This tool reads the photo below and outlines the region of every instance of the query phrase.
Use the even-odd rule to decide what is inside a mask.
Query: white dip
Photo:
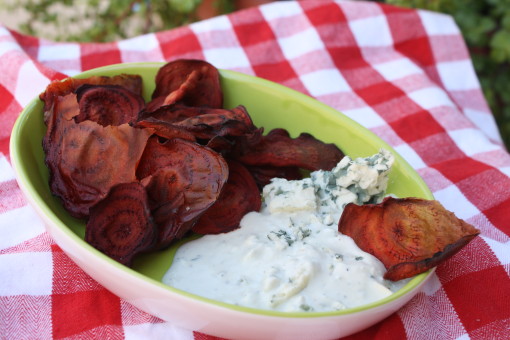
[[[370,303],[390,295],[404,284],[388,282],[382,278],[385,271],[383,264],[373,256],[360,250],[351,238],[337,232],[337,226],[341,213],[347,203],[354,202],[359,204],[378,202],[382,199],[387,185],[388,173],[394,159],[390,152],[383,150],[371,157],[352,160],[346,156],[332,171],[318,171],[311,173],[311,177],[297,181],[275,179],[263,189],[263,205],[261,211],[247,214],[241,221],[241,228],[225,234],[204,236],[197,240],[184,244],[178,251],[170,269],[163,278],[164,283],[195,294],[236,305],[282,311],[334,311]]]

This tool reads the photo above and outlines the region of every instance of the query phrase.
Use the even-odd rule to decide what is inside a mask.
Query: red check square
[[[456,183],[469,177],[485,171],[491,169],[487,164],[480,162],[468,157],[463,157],[465,158],[459,159],[449,160],[439,163],[433,165],[433,167],[441,172],[447,178],[454,183]],[[463,171],[459,171],[459,163],[463,163],[462,164]]]
[[[408,40],[395,44],[395,49],[411,59],[416,61],[421,66],[428,66],[436,64],[434,58],[431,48],[430,43],[427,37],[415,38],[417,39]]]
[[[119,63],[121,62],[121,54],[116,44],[112,43],[98,45],[96,44],[84,44],[80,45],[81,51],[81,65],[83,70],[87,70],[107,65]]]
[[[390,125],[404,141],[409,143],[433,135],[444,132],[444,130],[427,111],[421,111],[416,113],[408,115],[398,120],[391,122]]]
[[[120,307],[120,299],[105,289],[97,291],[84,291],[67,294],[56,294],[52,295],[52,312],[53,334],[54,338],[60,338],[69,337],[78,334],[88,332],[91,330],[105,326],[122,326]],[[86,317],[83,317],[83,311],[93,311],[97,311],[94,313],[87,313]],[[120,328],[118,332],[123,332]]]
[[[278,63],[258,65],[254,65],[253,68],[257,76],[263,78],[268,79],[275,82],[282,83],[290,79],[293,79],[297,77],[295,73],[292,68],[287,61],[278,62]]]
[[[0,84],[0,112],[4,112],[6,111],[8,106],[11,105],[12,101],[14,101],[14,97],[13,96],[5,87]]]
[[[317,6],[317,3],[311,2],[305,2],[302,4],[305,11],[305,13],[314,26],[319,26],[331,24],[347,23],[347,19],[343,11],[339,7],[338,5],[332,2],[321,6]],[[352,39],[353,43],[354,43],[354,38]]]
[[[329,52],[336,66],[341,70],[348,69],[352,69],[366,67],[367,65],[366,61],[364,61],[363,57],[359,48],[354,46],[348,46],[346,47],[333,47],[328,49],[328,53]]]
[[[366,87],[362,89],[358,89],[356,92],[367,104],[371,106],[375,106],[381,103],[392,99],[401,97],[405,95],[403,91],[392,84],[388,82],[383,82]]]
[[[444,289],[456,309],[459,317],[468,333],[492,323],[502,320],[510,318],[510,310],[509,306],[510,296],[510,291],[507,284],[508,275],[502,266],[498,266],[465,274],[454,279],[448,282],[443,283]],[[472,289],[476,286],[481,287],[486,285],[487,289]]]
[[[510,237],[510,225],[508,216],[510,211],[510,198],[501,203],[494,206],[484,211],[485,214],[491,223],[497,226],[503,232]]]
[[[236,25],[233,27],[238,39],[242,46],[249,46],[269,41],[275,40],[274,34],[271,28],[268,23],[264,21],[250,23],[248,24]],[[257,34],[253,34],[254,31]]]
[[[165,60],[171,60],[179,58],[190,58],[203,59],[203,55],[201,46],[196,36],[189,27],[183,27],[175,30],[162,32],[163,33],[156,33],[156,37],[158,40]]]

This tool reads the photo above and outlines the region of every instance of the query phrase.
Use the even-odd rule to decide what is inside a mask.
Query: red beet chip
[[[194,142],[196,141],[194,134],[181,127],[175,125],[171,123],[149,117],[144,120],[136,122],[133,126],[143,128],[149,128],[153,130],[155,135],[165,139],[169,139],[178,138]]]
[[[135,170],[152,130],[133,128],[127,124],[104,127],[92,121],[86,121],[76,124],[73,119],[68,120],[62,115],[56,114],[57,120],[52,120],[48,130],[51,132],[44,137],[43,146],[46,151],[45,162],[49,169],[50,175],[49,183],[52,193],[62,199],[63,205],[70,214],[80,219],[88,216],[89,208],[104,198],[112,186],[121,183],[136,181]],[[116,161],[111,161],[113,156]]]
[[[137,254],[150,250],[155,241],[156,229],[151,217],[145,187],[138,182],[119,184],[113,187],[105,198],[90,209],[90,217],[86,226],[85,241],[100,251],[124,265],[131,266],[133,259]]]
[[[267,165],[279,167],[297,167],[306,169],[312,171],[321,170],[331,170],[344,156],[341,150],[333,144],[327,144],[306,133],[302,133],[296,138],[291,138],[288,132],[283,129],[274,129],[265,136],[263,136],[261,142],[254,144],[248,144],[243,146],[244,149],[240,151],[240,155],[237,159],[247,165]]]
[[[76,97],[76,95],[71,93],[67,95],[54,98],[51,109],[47,114],[47,118],[46,122],[47,128],[43,141],[43,149],[46,155],[59,152],[59,145],[53,143],[59,142],[63,136],[62,133],[65,132],[64,125],[74,123],[73,118],[79,114],[79,106]]]
[[[259,211],[261,206],[261,198],[259,190],[255,181],[249,171],[240,163],[235,161],[228,160],[229,172],[229,177],[217,201],[208,209],[204,213],[192,229],[195,233],[202,234],[216,234],[228,232],[238,228],[240,222],[244,215],[252,211]]]
[[[142,121],[147,119],[152,118],[170,123],[174,123],[182,120],[202,114],[206,111],[207,107],[197,107],[189,106],[181,104],[175,104],[171,105],[167,105],[161,106],[151,112],[146,109],[142,110],[139,114],[138,121]]]
[[[155,79],[156,87],[152,96],[152,100],[147,106],[147,110],[152,111],[163,105],[170,105],[176,103],[181,103],[190,106],[204,106],[214,108],[222,108],[223,104],[223,94],[220,82],[219,72],[214,66],[207,62],[202,60],[180,59],[168,63],[161,67],[158,72]]]
[[[170,139],[168,136],[173,136],[189,140],[200,140],[202,144],[205,144],[211,139],[218,136],[241,136],[255,130],[252,120],[243,106],[239,106],[231,110],[223,109],[216,109],[201,107],[187,107],[180,105],[172,105],[168,106],[164,106],[153,112],[143,112],[137,123],[134,125],[138,126],[155,128],[157,136],[164,137]],[[190,138],[187,134],[195,138]]]
[[[123,87],[136,94],[142,95],[142,79],[140,75],[120,74],[112,77],[104,76],[94,76],[80,79],[70,77],[60,81],[55,81],[49,84],[43,93],[40,94],[39,98],[44,102],[45,122],[47,121],[47,114],[51,109],[54,103],[55,98],[73,93],[81,86],[85,84],[98,85],[118,85]]]
[[[196,115],[174,123],[175,125],[183,128],[189,131],[195,135],[197,139],[209,140],[217,136],[241,136],[251,132],[256,129],[244,106],[239,106],[231,110],[221,109],[212,109],[204,110],[202,114]]]
[[[303,178],[303,175],[298,167],[287,167],[265,166],[247,166],[247,168],[252,175],[260,190],[266,185],[270,183],[272,178],[283,178],[289,180],[299,180]]]
[[[76,122],[81,122],[85,120],[92,120],[103,126],[114,125],[120,125],[125,123],[134,122],[137,118],[140,111],[144,108],[145,104],[143,97],[139,94],[136,94],[121,86],[117,85],[91,85],[87,84],[79,87],[76,91],[77,99],[79,104],[80,112],[75,118]]]
[[[180,238],[188,232],[203,212],[209,208],[217,200],[228,177],[229,172],[227,163],[221,155],[208,148],[195,143],[179,139],[172,139],[162,143],[156,138],[151,138],[148,142],[137,171],[137,176],[141,178],[147,189],[150,204],[154,220],[159,229],[158,244],[157,248],[162,248],[167,246],[176,239]]]

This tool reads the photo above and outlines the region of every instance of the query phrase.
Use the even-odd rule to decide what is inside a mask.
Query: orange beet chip
[[[357,205],[352,203],[346,206],[339,222],[338,230],[343,234],[350,236],[361,249],[377,257],[385,266],[387,270],[384,278],[395,281],[411,277],[428,270],[450,258],[479,234],[479,230],[457,217],[451,212],[445,209],[438,201],[415,198],[386,198],[382,203],[378,204]]]

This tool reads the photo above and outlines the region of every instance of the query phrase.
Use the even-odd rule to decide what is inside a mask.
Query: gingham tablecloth
[[[303,1],[299,2],[278,2],[195,23],[185,27],[106,44],[57,43],[23,35],[0,25],[0,339],[97,338],[124,339],[214,339],[207,335],[180,328],[141,311],[109,292],[88,276],[68,258],[45,231],[43,224],[20,192],[10,165],[8,145],[12,127],[22,108],[51,81],[92,68],[114,63],[142,61],[167,61],[179,58],[203,58],[216,66],[266,78],[305,93],[337,109],[371,130],[395,148],[422,176],[436,197],[445,207],[481,230],[481,236],[440,267],[421,292],[406,306],[382,322],[351,337],[358,339],[509,339],[510,332],[510,156],[502,145],[493,117],[484,99],[462,36],[451,17],[430,12],[402,9],[370,2]]]

